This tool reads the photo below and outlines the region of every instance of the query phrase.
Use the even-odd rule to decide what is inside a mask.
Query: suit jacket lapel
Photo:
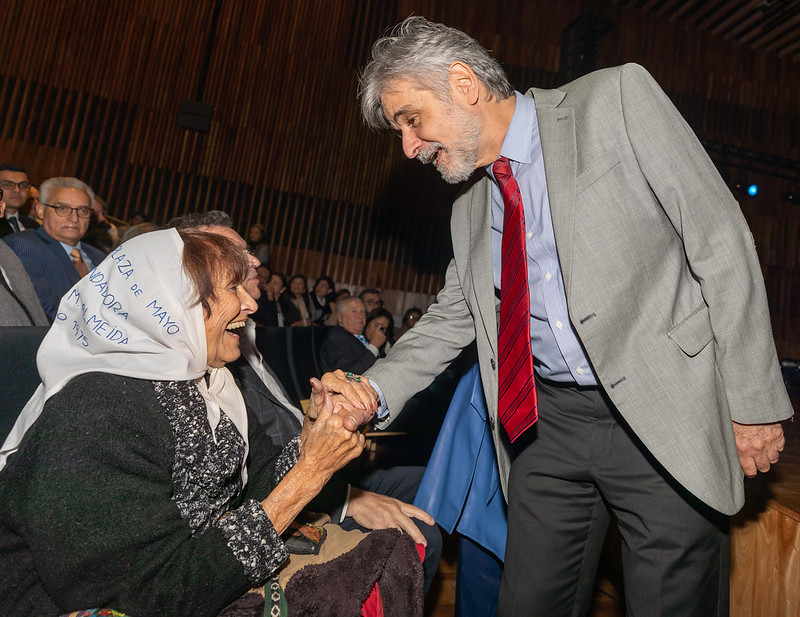
[[[480,179],[472,194],[470,206],[470,272],[478,310],[484,332],[496,354],[497,325],[492,264],[491,241],[491,182],[487,177]]]
[[[559,258],[563,276],[567,298],[570,294],[575,206],[576,162],[577,153],[573,110],[569,105],[560,105],[566,95],[563,91],[533,89],[528,92],[533,94],[536,104],[545,168],[548,196]]]
[[[42,238],[52,255],[56,263],[60,264],[64,277],[68,284],[66,285],[67,289],[79,281],[80,278],[70,258],[66,253],[60,243],[55,239],[45,232],[43,226],[34,231]]]

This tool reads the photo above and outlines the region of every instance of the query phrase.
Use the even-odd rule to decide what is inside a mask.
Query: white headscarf
[[[220,407],[224,410],[244,439],[247,448],[247,417],[244,401],[228,369],[207,368],[207,349],[203,313],[200,304],[194,306],[195,291],[182,266],[183,241],[176,230],[170,229],[140,235],[121,245],[62,297],[54,323],[38,348],[37,363],[42,382],[21,413],[0,451],[0,470],[4,467],[8,456],[17,450],[25,433],[39,416],[47,399],[58,392],[73,378],[84,373],[96,371],[143,379],[169,381],[195,380],[206,403],[209,423],[213,432],[220,421]],[[246,471],[243,464],[242,477],[246,482]],[[209,384],[202,376],[209,372]]]

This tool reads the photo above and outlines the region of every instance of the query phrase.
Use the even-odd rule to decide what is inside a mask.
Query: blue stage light
[[[749,184],[747,188],[747,192],[750,197],[755,197],[758,193],[759,188],[757,184]]]

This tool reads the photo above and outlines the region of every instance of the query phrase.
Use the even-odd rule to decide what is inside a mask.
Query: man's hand
[[[388,496],[370,492],[351,487],[350,498],[347,508],[347,516],[351,517],[361,526],[370,529],[381,529],[394,528],[402,530],[408,533],[416,543],[427,545],[426,540],[415,523],[411,520],[411,516],[432,525],[436,522],[429,514],[417,507]]]
[[[338,369],[330,373],[325,373],[320,380],[328,392],[340,395],[349,402],[351,407],[347,411],[347,417],[344,421],[345,427],[354,431],[371,419],[378,409],[378,395],[370,384],[368,379],[354,376],[349,378],[343,371]],[[337,405],[337,414],[342,404],[342,399],[335,397],[333,399]]]
[[[778,463],[779,454],[784,448],[785,440],[781,423],[748,425],[733,422],[733,426],[740,462],[745,475],[749,477],[755,477],[759,471],[767,472],[772,464]]]

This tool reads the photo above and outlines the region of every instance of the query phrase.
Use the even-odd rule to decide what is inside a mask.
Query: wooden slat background
[[[255,221],[267,224],[275,268],[313,278],[324,273],[354,289],[370,285],[384,289],[395,314],[414,304],[426,305],[441,284],[449,254],[449,207],[456,189],[444,184],[433,170],[405,160],[395,137],[373,134],[362,126],[356,101],[357,73],[379,33],[411,14],[422,14],[470,32],[502,61],[517,88],[557,86],[562,29],[589,8],[614,25],[599,45],[599,67],[635,60],[648,67],[702,138],[790,159],[800,160],[800,90],[797,86],[798,64],[718,39],[696,35],[684,25],[650,17],[614,1],[568,0],[335,0],[260,1],[250,0],[0,0],[4,26],[0,49],[0,160],[25,165],[36,183],[52,175],[75,175],[87,181],[108,202],[111,215],[126,219],[137,210],[159,223],[188,210],[218,208],[230,212],[242,232]],[[762,258],[780,355],[800,356],[798,241],[800,211],[782,198],[790,190],[798,191],[799,180],[752,172],[764,189],[757,199],[741,198]],[[210,133],[202,134],[177,127],[179,103],[199,98],[215,108]],[[730,182],[744,176],[736,161],[713,157]]]

